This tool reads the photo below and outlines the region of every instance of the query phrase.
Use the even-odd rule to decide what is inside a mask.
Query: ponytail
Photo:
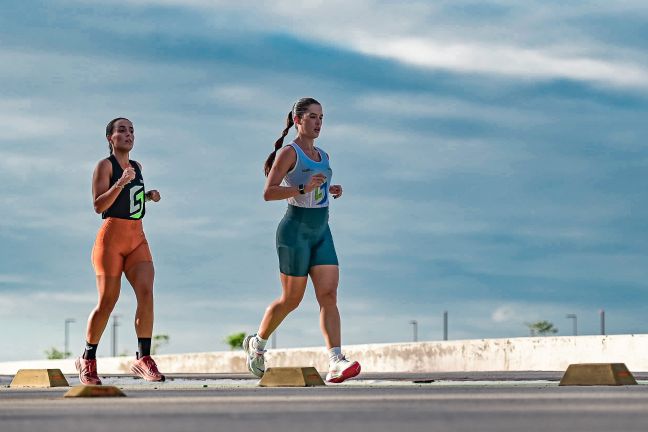
[[[293,109],[288,113],[286,121],[286,126],[282,133],[281,137],[274,143],[274,150],[268,157],[264,165],[264,172],[266,177],[267,177],[274,163],[277,153],[283,145],[284,138],[286,137],[290,129],[294,124],[294,118],[299,117],[306,113],[310,105],[314,104],[321,105],[318,101],[312,98],[301,98],[293,105]]]
[[[274,150],[268,157],[265,163],[264,168],[264,172],[266,177],[267,177],[272,167],[278,151],[283,145],[284,138],[286,137],[290,129],[294,125],[293,118],[293,111],[291,110],[287,116],[286,122],[286,126],[282,133],[280,137],[274,144]]]

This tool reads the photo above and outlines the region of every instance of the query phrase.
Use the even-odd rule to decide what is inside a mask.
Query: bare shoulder
[[[112,165],[108,158],[104,158],[97,162],[95,169],[96,174],[97,173],[111,173],[112,171]]]
[[[295,164],[297,159],[297,155],[295,149],[291,146],[286,146],[279,150],[276,156],[275,164],[284,167],[291,167]]]

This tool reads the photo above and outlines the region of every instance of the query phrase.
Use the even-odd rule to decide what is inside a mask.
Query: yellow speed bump
[[[124,397],[127,396],[118,388],[114,386],[92,385],[79,385],[70,389],[63,397]]]
[[[321,386],[326,385],[314,367],[273,367],[266,370],[264,375],[260,381],[258,386],[267,387],[300,387]]]
[[[571,364],[563,376],[560,382],[559,386],[579,386],[602,385],[616,386],[625,385],[637,385],[637,382],[624,363],[590,363],[586,364]]]
[[[60,369],[21,369],[15,375],[10,385],[11,388],[39,388],[62,387],[68,387],[69,385],[65,377],[62,373]]]

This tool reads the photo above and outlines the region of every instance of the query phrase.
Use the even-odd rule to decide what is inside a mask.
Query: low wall
[[[442,372],[465,371],[564,371],[570,363],[618,362],[625,363],[632,372],[648,371],[648,335],[635,335],[512,338],[385,344],[349,345],[343,348],[348,358],[360,361],[363,372]],[[166,373],[246,373],[244,354],[240,351],[160,355],[155,356],[160,370]],[[270,366],[314,366],[320,371],[327,371],[327,358],[325,348],[271,349],[266,355],[266,364]],[[64,373],[74,373],[74,359],[61,360],[43,360],[0,363],[0,374],[13,375],[20,369],[35,369],[58,368]],[[101,374],[127,373],[131,357],[99,358],[98,367]]]

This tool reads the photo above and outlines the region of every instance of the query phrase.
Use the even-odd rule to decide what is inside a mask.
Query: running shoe
[[[82,384],[87,385],[101,385],[102,383],[98,376],[97,371],[97,364],[96,359],[85,359],[79,356],[75,361],[75,365],[76,369],[79,373],[79,379]]]
[[[340,383],[356,376],[361,372],[361,365],[356,361],[352,362],[346,359],[344,355],[340,355],[329,363],[329,371],[326,377],[326,381],[332,383]]]
[[[246,364],[249,371],[254,375],[260,378],[264,376],[265,370],[265,360],[264,355],[267,350],[258,350],[253,347],[253,341],[257,334],[246,336],[242,344],[242,348],[246,354]]]
[[[159,382],[165,381],[165,376],[160,373],[155,362],[151,356],[143,356],[133,362],[130,369],[132,373],[148,381]]]

